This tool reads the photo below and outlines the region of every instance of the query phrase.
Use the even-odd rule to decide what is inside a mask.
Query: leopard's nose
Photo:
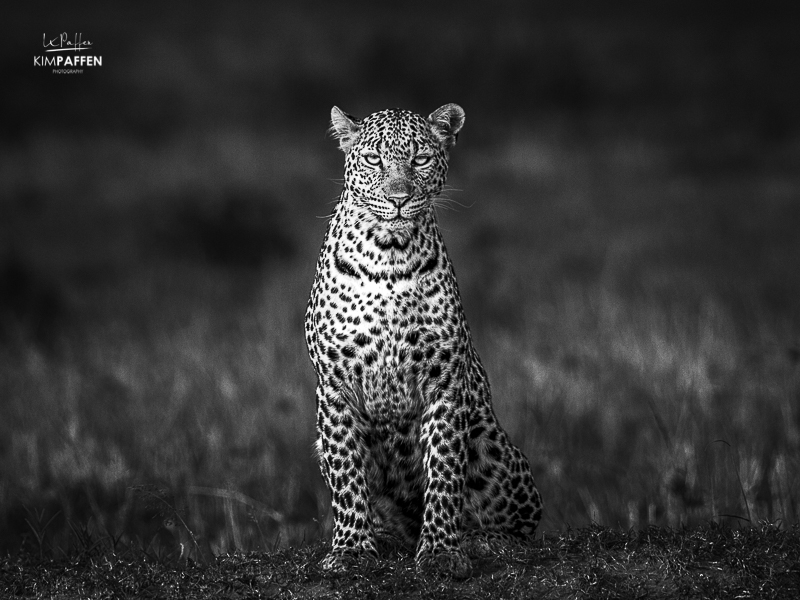
[[[395,204],[399,208],[403,206],[407,202],[410,197],[408,193],[403,192],[401,193],[393,193],[388,196],[389,200]]]

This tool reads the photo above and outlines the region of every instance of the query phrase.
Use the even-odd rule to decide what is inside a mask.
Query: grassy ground
[[[192,562],[182,566],[169,558],[157,559],[140,554],[88,551],[70,560],[46,562],[25,555],[5,564],[0,572],[0,590],[5,598],[122,598],[126,597],[191,598],[427,598],[431,599],[498,598],[656,598],[795,598],[800,591],[800,537],[797,528],[783,530],[770,526],[742,529],[708,526],[689,531],[655,528],[625,532],[595,526],[542,537],[531,549],[509,549],[497,557],[474,561],[472,577],[460,582],[417,572],[410,557],[393,557],[342,576],[324,576],[316,565],[327,549],[320,544],[277,552],[226,555],[206,564]]]
[[[302,317],[324,226],[338,191],[342,157],[325,134],[331,104],[359,115],[394,104],[424,112],[452,100],[465,106],[468,121],[451,160],[452,210],[439,214],[477,346],[491,378],[499,417],[530,458],[547,506],[543,532],[591,524],[639,528],[715,521],[797,523],[800,497],[800,274],[799,77],[793,63],[799,44],[791,21],[765,12],[754,18],[730,13],[725,24],[708,15],[620,7],[606,14],[527,3],[454,12],[434,2],[408,10],[336,9],[313,3],[274,8],[258,3],[219,8],[171,3],[169,8],[112,13],[102,4],[85,13],[19,9],[2,62],[9,90],[0,101],[9,121],[0,148],[0,549],[60,556],[83,552],[78,531],[157,552],[175,542],[164,521],[176,515],[216,553],[270,549],[327,535],[327,497],[312,459],[313,377],[303,344]],[[103,67],[72,78],[21,66],[38,52],[42,30],[82,29],[104,57]]]

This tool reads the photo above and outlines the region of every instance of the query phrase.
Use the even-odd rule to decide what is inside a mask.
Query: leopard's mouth
[[[388,227],[393,229],[405,227],[409,223],[411,222],[411,219],[403,216],[399,212],[393,216],[387,217],[376,213],[376,215],[379,221],[380,221]]]
[[[422,213],[428,204],[426,198],[412,198],[399,205],[387,199],[367,198],[364,202],[369,211],[380,221],[391,228],[404,227],[415,220],[418,215]]]

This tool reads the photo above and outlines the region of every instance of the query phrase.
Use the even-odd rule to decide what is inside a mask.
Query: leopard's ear
[[[446,149],[450,149],[456,142],[458,134],[463,126],[465,119],[465,114],[463,109],[457,104],[450,103],[443,106],[431,113],[428,119],[433,126],[433,130],[440,138]]]
[[[360,128],[360,121],[344,112],[335,105],[331,111],[331,125],[330,132],[339,142],[340,149],[346,153],[357,140]]]

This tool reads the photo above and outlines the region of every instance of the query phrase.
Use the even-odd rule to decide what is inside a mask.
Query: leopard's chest
[[[414,421],[425,403],[425,387],[431,381],[446,375],[456,353],[463,350],[465,333],[457,290],[448,265],[443,265],[420,276],[404,277],[356,277],[333,268],[318,273],[309,307],[309,349],[318,375],[332,378],[350,392],[351,401],[375,423]],[[333,264],[335,256],[323,257],[320,265]]]

